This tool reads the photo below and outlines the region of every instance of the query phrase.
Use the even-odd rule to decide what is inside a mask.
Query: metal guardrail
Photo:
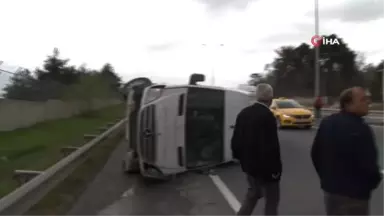
[[[322,111],[335,112],[339,111],[339,109],[335,108],[322,108]],[[372,114],[384,114],[384,111],[382,110],[370,110],[369,112]],[[311,107],[305,107],[309,109],[309,110],[313,110],[315,108]],[[256,101],[250,101],[250,103],[254,103]]]
[[[124,118],[104,132],[93,139],[61,160],[44,171],[9,194],[4,197],[0,199],[0,215],[9,214],[7,211],[8,209],[13,208],[11,209],[17,208],[18,203],[22,201],[24,197],[31,193],[36,192],[35,190],[42,185],[50,185],[46,183],[57,174],[63,170],[74,162],[80,157],[85,154],[93,147],[112,133],[122,126],[123,126],[126,121],[126,118]],[[35,203],[37,202],[35,199]]]
[[[336,112],[340,110],[339,109],[329,108],[322,108],[322,111]],[[370,110],[369,112],[373,114],[384,114],[384,111],[378,110]],[[313,108],[308,108],[311,110],[313,110]]]

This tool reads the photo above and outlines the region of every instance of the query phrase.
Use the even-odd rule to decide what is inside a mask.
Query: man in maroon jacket
[[[314,103],[315,113],[315,115],[316,119],[320,119],[321,117],[321,109],[323,106],[323,104],[321,96],[317,96],[317,97]]]

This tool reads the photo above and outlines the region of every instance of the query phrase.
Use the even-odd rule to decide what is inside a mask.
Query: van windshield
[[[147,94],[145,98],[144,104],[147,104],[161,97],[163,90],[162,88],[152,88],[147,91]]]
[[[277,101],[276,104],[278,108],[283,109],[297,108],[301,108],[304,107],[295,101],[293,100],[285,100],[283,101]]]

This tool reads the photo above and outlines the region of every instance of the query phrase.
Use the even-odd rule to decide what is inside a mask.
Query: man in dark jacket
[[[369,215],[369,202],[371,193],[381,182],[381,174],[378,162],[377,151],[373,134],[370,127],[365,123],[362,117],[368,114],[370,100],[363,88],[355,87],[343,91],[340,97],[340,112],[327,117],[322,121],[315,138],[311,151],[311,155],[314,166],[320,178],[321,187],[325,193],[325,201],[326,211],[328,215]]]
[[[231,144],[234,159],[238,159],[244,172],[245,172],[249,186],[248,191],[240,209],[236,215],[251,215],[259,199],[265,197],[266,201],[264,210],[266,215],[277,215],[278,211],[279,197],[280,193],[279,188],[279,183],[282,171],[282,167],[280,155],[280,149],[278,137],[276,120],[269,108],[273,98],[273,90],[271,86],[267,84],[259,84],[256,88],[256,103],[244,109],[238,114]]]

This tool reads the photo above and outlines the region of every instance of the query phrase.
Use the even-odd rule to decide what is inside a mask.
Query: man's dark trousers
[[[246,196],[245,200],[244,200],[240,209],[236,215],[251,215],[253,211],[256,206],[259,199],[263,197],[265,198],[265,202],[264,215],[278,215],[278,207],[280,196],[279,181],[273,182],[264,182],[259,179],[254,177],[247,174],[247,179],[249,186]]]
[[[369,215],[369,201],[367,200],[362,200],[339,195],[335,194],[325,193],[325,203],[326,211],[327,215]]]

